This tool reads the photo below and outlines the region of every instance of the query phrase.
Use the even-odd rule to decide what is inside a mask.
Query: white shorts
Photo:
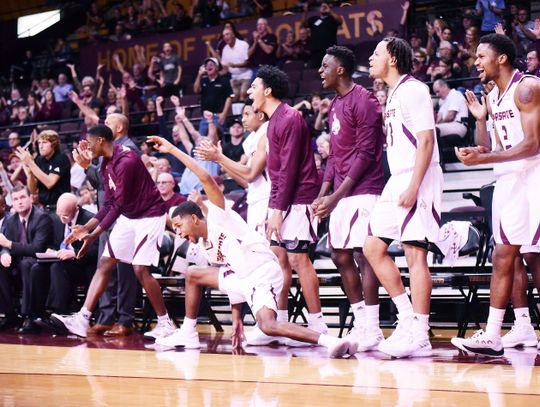
[[[277,261],[270,261],[254,271],[246,278],[240,279],[235,272],[226,266],[220,267],[218,280],[219,290],[225,292],[228,296],[231,304],[235,304],[247,302],[254,315],[264,307],[274,310],[277,314],[277,303],[283,284],[283,273]]]
[[[104,249],[103,256],[117,259],[119,261],[134,265],[157,266],[160,254],[160,247],[165,229],[166,215],[156,217],[137,219],[130,219],[122,215],[119,216],[110,234]]]
[[[313,215],[313,210],[311,205],[303,204],[293,204],[288,210],[283,213],[283,221],[281,231],[281,236],[283,241],[300,241],[315,242],[318,240],[317,235],[317,230],[318,224],[317,220]],[[268,209],[268,218],[272,217],[273,209]],[[272,240],[277,241],[275,235],[272,235]]]
[[[364,244],[368,231],[369,220],[374,206],[380,196],[365,194],[352,196],[341,199],[330,215],[328,237],[328,243],[330,248],[337,249],[345,249],[362,248]]]
[[[540,245],[534,246],[527,245],[523,245],[520,249],[520,253],[522,254],[535,253],[540,254]]]
[[[404,208],[398,205],[399,198],[409,185],[413,172],[409,171],[400,174],[392,175],[385,187],[380,198],[374,206],[369,224],[369,235],[405,242],[410,241],[422,241],[437,242],[440,224],[441,202],[443,186],[443,175],[439,164],[432,164],[428,169],[419,190],[416,204],[411,208]]]
[[[536,165],[530,168],[500,176],[495,184],[492,207],[493,231],[494,239],[497,244],[537,246],[540,239],[540,208],[539,201],[540,195],[538,191],[540,183],[540,165]]]
[[[249,227],[255,230],[262,235],[265,235],[266,227],[266,222],[268,215],[268,199],[263,199],[248,205],[247,212],[247,223]]]

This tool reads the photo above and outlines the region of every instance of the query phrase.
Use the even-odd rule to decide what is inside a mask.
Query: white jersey
[[[260,175],[248,184],[247,204],[250,205],[262,200],[269,200],[271,185],[265,168]],[[255,132],[251,132],[245,140],[242,145],[245,153],[248,158],[247,165],[250,166],[254,155],[257,149],[260,138],[267,135],[266,134],[268,126],[268,121],[261,125],[259,129]]]
[[[496,86],[488,95],[493,123],[503,149],[507,150],[520,143],[524,140],[524,132],[522,126],[520,112],[515,103],[515,93],[519,84],[524,77],[539,78],[529,75],[524,75],[516,69],[506,89],[501,95],[500,91]],[[501,175],[507,173],[520,171],[532,165],[536,165],[540,160],[540,154],[523,159],[494,164],[494,171],[496,175]],[[493,142],[497,141],[492,139]]]
[[[269,243],[262,235],[251,229],[239,214],[230,209],[222,209],[207,200],[208,213],[207,218],[208,235],[206,241],[201,238],[199,244],[204,249],[210,264],[227,266],[241,279],[246,278],[253,272],[267,263],[273,261],[277,262],[277,258],[270,249]]]
[[[387,140],[387,155],[391,174],[394,175],[412,170],[415,164],[418,141],[416,135],[419,131],[432,130],[434,138],[434,145],[431,164],[437,164],[439,160],[439,155],[435,133],[434,109],[429,90],[427,86],[409,75],[403,75],[388,96],[385,114],[385,121]]]

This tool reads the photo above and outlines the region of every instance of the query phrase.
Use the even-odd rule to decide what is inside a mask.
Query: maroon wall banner
[[[207,55],[207,48],[204,42],[208,41],[215,46],[221,27],[210,28],[197,28],[186,31],[154,34],[149,36],[135,38],[131,40],[114,43],[84,46],[81,50],[80,57],[82,74],[93,75],[98,64],[103,64],[108,72],[112,66],[112,56],[117,53],[122,63],[129,69],[136,62],[135,45],[145,46],[145,54],[148,64],[153,56],[159,55],[163,43],[169,41],[180,57],[183,65],[193,65],[200,64]],[[363,0],[360,5],[336,8],[333,10],[344,17],[344,22],[338,32],[338,43],[344,44],[364,42],[374,40],[372,25],[376,26],[379,32],[386,33],[389,29],[398,29],[402,11],[401,6],[401,0]],[[297,34],[301,26],[302,12],[290,15],[273,17],[268,19],[270,27],[279,40],[283,40],[287,31],[292,30]],[[238,31],[249,41],[255,28],[255,20],[237,24]],[[315,10],[307,16],[318,15]]]

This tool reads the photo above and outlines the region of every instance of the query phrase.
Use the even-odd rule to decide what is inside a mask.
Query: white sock
[[[340,340],[339,339],[329,335],[323,334],[319,335],[318,344],[327,348],[328,348],[334,345],[336,341]]]
[[[289,319],[288,310],[279,310],[278,308],[277,315],[277,321],[282,322],[288,322]]]
[[[503,321],[505,313],[505,309],[498,309],[490,306],[489,310],[489,314],[486,327],[486,331],[485,331],[487,335],[493,338],[500,338],[501,328]]]
[[[380,308],[379,304],[375,305],[366,305],[365,307],[366,319],[366,325],[369,327],[376,327],[378,328],[380,324],[379,309]]]
[[[429,325],[429,314],[424,314],[414,313],[413,327],[413,331],[414,337],[420,339],[425,339],[430,337],[428,333],[430,328]]]
[[[402,294],[394,297],[392,299],[398,310],[398,313],[400,317],[400,319],[413,315],[413,309],[412,304],[406,292]]]
[[[83,316],[86,320],[90,320],[91,316],[92,316],[92,312],[87,309],[87,308],[83,306],[79,312],[79,314]]]
[[[523,307],[521,308],[514,308],[515,320],[515,325],[531,325],[531,320],[530,316],[529,309],[528,307]]]
[[[159,323],[171,322],[170,318],[167,312],[166,314],[157,317]]]
[[[197,319],[193,319],[186,317],[185,317],[183,321],[182,327],[183,326],[184,326],[190,330],[195,330],[196,328],[197,323]]]
[[[308,325],[311,325],[319,323],[324,323],[323,319],[323,315],[322,312],[317,312],[319,313],[309,313],[307,318],[308,320]]]
[[[365,326],[366,320],[366,307],[365,302],[363,299],[362,301],[355,303],[351,304],[351,309],[352,309],[355,320],[354,325],[357,326]]]

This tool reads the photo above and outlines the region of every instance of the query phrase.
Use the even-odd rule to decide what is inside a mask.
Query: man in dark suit
[[[21,312],[26,318],[20,332],[33,332],[37,330],[33,320],[44,313],[48,282],[48,272],[42,273],[36,261],[36,253],[44,252],[52,239],[52,220],[47,214],[32,205],[32,198],[26,186],[16,186],[12,192],[12,202],[15,215],[6,220],[3,226],[4,233],[0,233],[0,245],[1,249],[0,262],[0,312],[4,313],[5,317],[0,323],[0,330],[14,325],[17,319],[12,297],[11,282],[11,275],[20,274],[22,282],[22,307]]]
[[[78,241],[70,245],[65,245],[64,240],[71,232],[74,225],[84,225],[92,218],[93,214],[77,205],[77,197],[70,193],[64,193],[59,198],[56,204],[56,216],[53,216],[53,249],[57,250],[57,260],[50,263],[40,263],[40,268],[45,272],[50,267],[50,286],[47,303],[48,307],[58,313],[65,314],[72,312],[69,308],[74,296],[78,284],[88,285],[96,268],[97,263],[98,245],[97,240],[90,248],[86,256],[81,259],[76,259],[76,254],[80,249],[83,243]]]

